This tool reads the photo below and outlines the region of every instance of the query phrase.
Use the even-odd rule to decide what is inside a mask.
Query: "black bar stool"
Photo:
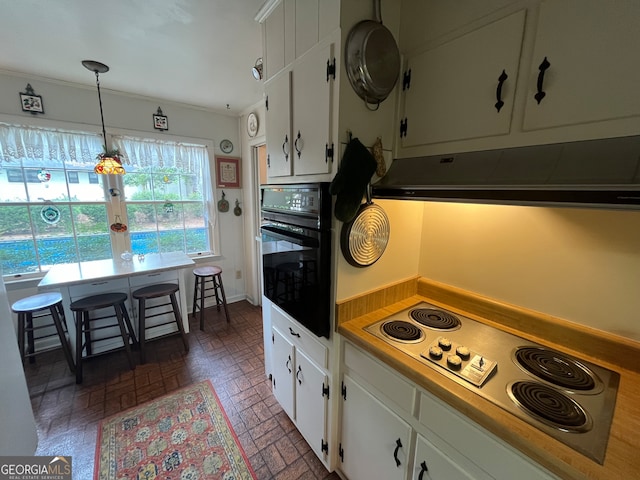
[[[224,309],[226,318],[229,324],[230,318],[225,294],[221,276],[222,272],[222,268],[215,266],[206,266],[204,267],[199,267],[193,270],[195,279],[194,290],[192,315],[195,317],[197,309],[200,311],[200,330],[204,330],[204,308],[205,299],[215,296],[217,312],[222,304]]]
[[[118,335],[93,339],[90,332],[118,326],[125,350],[131,369],[135,368],[130,346],[130,339],[135,346],[137,342],[125,303],[128,297],[123,293],[105,293],[80,299],[71,303],[70,308],[75,313],[76,335],[76,384],[82,383],[82,361],[97,355],[92,353],[92,341],[118,338]],[[91,322],[102,319],[112,318],[113,315],[102,316],[90,318],[90,312],[109,307],[113,307],[118,323],[97,326],[92,328]],[[82,351],[86,349],[86,356],[82,356]]]
[[[43,349],[38,352],[35,351],[35,340],[58,336],[66,359],[72,373],[75,369],[67,334],[67,328],[61,294],[57,292],[48,292],[27,297],[16,301],[12,306],[12,311],[18,314],[18,343],[22,361],[28,356],[30,364],[35,362],[34,356],[57,347]],[[33,319],[47,317],[52,317],[52,322],[34,326]],[[36,331],[52,327],[55,327],[56,333],[45,334],[38,336],[34,335]],[[25,353],[25,333],[27,337],[27,350]]]
[[[174,318],[178,328],[178,332],[181,336],[186,352],[189,352],[189,345],[186,336],[176,296],[176,292],[180,289],[177,284],[165,283],[167,284],[157,284],[143,287],[133,292],[132,296],[138,300],[138,309],[140,357],[140,364],[146,363],[145,348],[145,341],[146,319],[167,314],[167,310],[157,313],[147,315],[145,311],[171,305]],[[148,300],[162,297],[169,296],[171,303],[164,303],[150,306],[145,303]],[[152,328],[173,323],[173,321],[166,322],[156,324],[149,328]]]

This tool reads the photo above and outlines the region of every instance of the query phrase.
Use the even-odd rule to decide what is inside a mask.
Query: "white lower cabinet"
[[[474,480],[479,477],[473,476],[456,463],[452,458],[448,456],[421,435],[417,435],[412,480]]]
[[[513,480],[552,480],[556,477],[428,392],[414,384],[394,370],[350,343],[345,341],[342,353],[343,372],[338,470],[349,480],[367,480],[372,478],[426,480]]]
[[[411,426],[377,399],[346,373],[343,379],[343,391],[341,437],[339,448],[340,463],[339,468],[349,480],[370,479],[400,480],[405,479],[408,466],[408,453],[411,447]]]
[[[272,327],[271,364],[273,394],[280,404],[320,460],[328,467],[329,463],[328,447],[329,389],[329,378],[326,368],[327,356],[326,349],[298,324],[288,318],[277,307],[271,306]]]

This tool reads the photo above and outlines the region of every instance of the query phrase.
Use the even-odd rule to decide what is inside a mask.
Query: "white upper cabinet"
[[[340,26],[340,0],[272,0],[265,3],[263,9],[270,13],[262,20],[264,27],[264,56],[265,70],[267,79],[271,78],[296,59],[303,55]]]
[[[406,72],[410,82],[404,92],[404,115],[401,130],[405,131],[404,126],[406,121],[406,133],[401,134],[401,146],[406,147],[495,135],[509,134],[510,130],[526,11],[522,10],[427,51],[408,58]]]
[[[266,104],[265,116],[267,121],[265,127],[267,147],[267,177],[291,176],[293,160],[291,156],[292,145],[291,140],[291,72],[287,70],[280,73],[265,84]]]
[[[335,61],[333,54],[333,44],[309,52],[298,62],[294,66],[292,82],[293,100],[293,137],[294,175],[301,175],[330,173],[332,160],[329,150],[333,150],[331,139],[331,115],[332,93],[335,77],[327,71]]]
[[[598,0],[549,0],[541,2],[528,83],[523,129],[530,130],[611,120],[640,115],[640,69],[638,65],[638,53],[640,49],[640,3],[636,0],[617,0],[613,2]],[[549,66],[542,76],[539,68],[546,57]],[[544,95],[539,103],[535,97],[538,92],[538,84]]]

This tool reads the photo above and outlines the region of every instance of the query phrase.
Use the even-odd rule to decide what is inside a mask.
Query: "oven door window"
[[[328,300],[330,280],[327,273],[329,252],[328,247],[331,238],[326,232],[310,231],[294,227],[288,228],[280,226],[262,225],[263,270],[264,290],[265,296],[318,336],[329,336],[329,322]]]

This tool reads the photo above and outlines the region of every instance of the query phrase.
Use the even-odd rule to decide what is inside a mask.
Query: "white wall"
[[[496,299],[640,341],[640,325],[637,320],[640,305],[640,212],[578,209],[442,203],[424,202],[422,244],[419,272],[422,276]]]

